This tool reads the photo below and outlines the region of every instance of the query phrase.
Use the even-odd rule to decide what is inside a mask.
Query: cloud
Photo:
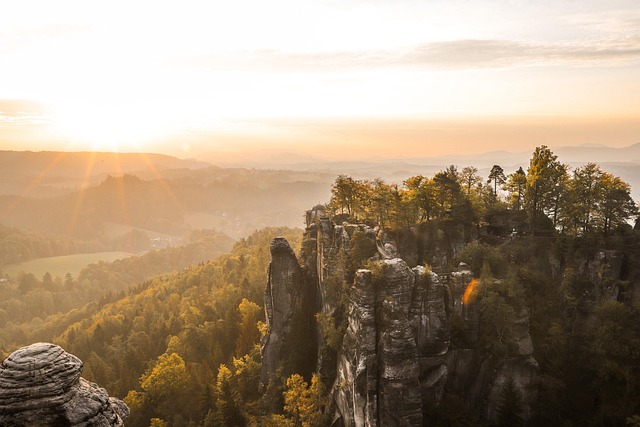
[[[365,68],[414,67],[429,69],[467,69],[567,64],[576,65],[616,66],[640,59],[640,38],[632,38],[623,40],[602,42],[591,44],[552,44],[532,43],[504,40],[458,40],[419,44],[404,49],[307,53],[295,53],[272,50],[267,50],[198,56],[187,59],[188,64],[212,68],[227,69],[294,70],[299,71],[359,69]]]
[[[45,38],[63,38],[77,35],[90,29],[90,25],[56,24],[50,24],[32,28],[17,29],[9,32],[5,31],[0,33],[5,36],[9,36],[20,39],[33,40]]]
[[[46,107],[36,101],[24,100],[0,99],[0,124],[11,125],[42,124],[49,122],[49,113]]]
[[[0,51],[22,50],[29,47],[38,46],[45,44],[59,43],[65,40],[71,40],[76,37],[89,30],[90,26],[84,25],[56,24],[51,24],[38,27],[0,31]]]
[[[402,59],[403,63],[414,65],[431,66],[435,68],[483,68],[565,63],[581,64],[598,62],[604,64],[616,65],[622,61],[640,59],[640,40],[631,40],[615,43],[608,42],[597,45],[532,44],[519,42],[496,40],[462,40],[427,44],[416,47],[407,53]]]

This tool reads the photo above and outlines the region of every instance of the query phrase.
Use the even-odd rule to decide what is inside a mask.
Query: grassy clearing
[[[33,273],[37,278],[41,278],[48,271],[54,278],[58,276],[62,278],[68,273],[71,273],[73,277],[77,277],[80,271],[87,265],[101,261],[109,262],[134,255],[126,252],[113,251],[107,252],[87,253],[64,256],[40,258],[17,264],[7,265],[1,268],[2,272],[14,277],[20,272]]]

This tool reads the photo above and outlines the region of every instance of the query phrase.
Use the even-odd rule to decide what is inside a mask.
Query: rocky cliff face
[[[82,361],[76,357],[64,351],[61,347],[48,343],[38,343],[16,350],[0,366],[0,426],[95,426],[99,427],[124,426],[124,421],[129,415],[129,408],[120,400],[109,396],[105,390],[81,377]]]
[[[335,319],[336,326],[343,322],[347,328],[337,351],[328,348],[321,333],[316,333],[319,350],[314,367],[323,380],[333,384],[334,425],[355,426],[419,426],[427,424],[430,409],[439,405],[445,394],[455,395],[470,408],[485,407],[486,421],[495,422],[503,388],[512,383],[520,390],[528,390],[535,380],[538,372],[528,331],[528,316],[525,310],[519,313],[514,335],[517,349],[506,358],[495,360],[475,344],[479,327],[478,312],[471,303],[463,305],[462,297],[473,276],[467,265],[461,265],[458,271],[441,276],[421,266],[411,267],[417,262],[433,261],[444,266],[459,247],[457,241],[463,238],[464,230],[441,231],[430,229],[424,234],[396,236],[372,230],[363,225],[332,224],[319,207],[308,213],[306,238],[302,253],[302,268],[288,251],[284,262],[281,254],[273,251],[266,296],[266,305],[270,331],[263,352],[264,381],[277,369],[272,361],[278,358],[270,347],[283,336],[290,336],[290,320],[277,320],[277,313],[302,312],[315,304],[316,310]],[[332,291],[336,281],[346,278],[340,258],[349,252],[350,238],[357,229],[374,241],[378,250],[372,269],[359,269],[348,292],[348,301],[340,314],[338,298]],[[468,347],[452,345],[450,319],[458,315],[466,325]],[[527,419],[533,395],[524,392],[522,418]],[[310,283],[299,287],[277,283],[305,282],[297,276],[307,270]],[[438,239],[434,245],[427,247],[426,238]],[[306,297],[313,303],[291,302]]]
[[[358,270],[351,294],[347,330],[339,354],[335,396],[340,416],[344,425],[422,425],[421,369],[417,343],[413,326],[418,326],[420,320],[412,323],[412,298],[416,278],[414,273],[400,257],[382,261],[381,270],[373,274],[368,270]]]
[[[268,281],[265,291],[265,307],[268,332],[262,343],[262,357],[261,382],[268,385],[275,376],[286,377],[296,372],[308,377],[316,370],[317,348],[317,329],[315,323],[315,315],[319,310],[315,287],[309,279],[308,275],[300,266],[293,251],[285,238],[275,238],[270,247],[272,259],[268,272]],[[275,389],[267,399],[269,406],[275,407],[281,399],[280,394]]]

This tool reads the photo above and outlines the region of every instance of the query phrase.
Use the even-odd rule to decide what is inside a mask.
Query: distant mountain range
[[[102,181],[109,175],[133,174],[146,179],[158,178],[163,171],[181,169],[196,169],[211,166],[211,164],[191,159],[181,159],[163,154],[98,152],[0,151],[0,194],[24,194],[45,196],[77,189],[81,186],[94,185]]]
[[[250,153],[238,153],[234,156],[215,156],[218,160],[216,164],[224,166],[283,169],[301,171],[310,171],[339,174],[346,174],[360,178],[374,178],[379,177],[389,181],[399,182],[408,177],[418,174],[429,176],[443,169],[449,165],[456,165],[459,169],[471,165],[477,167],[481,175],[486,176],[493,165],[500,165],[508,174],[521,167],[526,171],[533,150],[525,151],[495,151],[478,154],[454,154],[430,157],[400,158],[381,159],[363,153],[363,160],[353,160],[337,161],[285,150],[262,150]],[[640,198],[640,142],[629,146],[620,148],[589,144],[578,146],[550,147],[560,161],[574,167],[591,162],[598,163],[604,170],[616,174],[633,186],[634,198]],[[220,161],[221,157],[229,160]]]
[[[508,174],[522,167],[526,170],[533,150],[512,152],[506,151],[495,151],[478,154],[455,154],[431,157],[399,158],[376,158],[373,153],[363,152],[361,160],[334,160],[291,150],[274,150],[264,149],[231,153],[212,153],[201,159],[183,159],[163,154],[123,153],[0,151],[0,194],[28,194],[34,196],[44,196],[64,193],[100,183],[109,175],[117,176],[132,174],[144,179],[175,179],[192,171],[207,168],[238,168],[284,170],[318,173],[326,177],[348,174],[357,178],[381,178],[391,182],[401,182],[408,177],[419,174],[430,176],[450,165],[456,165],[459,169],[471,165],[477,167],[481,176],[486,176],[493,165],[500,165]],[[629,146],[620,148],[589,144],[581,146],[550,147],[560,161],[574,167],[595,161],[605,170],[618,175],[632,185],[634,197],[640,199],[640,142]]]
[[[306,154],[290,150],[271,150],[266,149],[249,152],[225,153],[211,153],[204,159],[221,166],[268,168],[293,169],[307,170],[311,168],[326,169],[367,169],[373,165],[401,165],[419,167],[430,166],[441,167],[453,164],[460,166],[473,165],[480,168],[485,167],[490,167],[494,164],[510,166],[518,165],[526,168],[533,150],[512,152],[506,151],[494,151],[477,154],[453,154],[429,157],[408,157],[383,159],[364,152],[361,160],[346,161],[336,160]],[[640,142],[626,147],[612,147],[601,145],[588,144],[576,146],[550,147],[562,162],[571,164],[592,162],[605,163],[640,163]]]
[[[171,156],[161,154],[141,153],[86,152],[21,151],[0,151],[0,174],[31,172],[37,170],[46,171],[48,175],[75,177],[84,177],[90,167],[91,175],[112,174],[117,171],[128,173],[181,168],[194,169],[209,166],[209,163],[190,159],[181,159]]]

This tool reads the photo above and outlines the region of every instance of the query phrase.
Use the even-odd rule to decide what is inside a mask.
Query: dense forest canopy
[[[184,245],[157,250],[153,250],[141,255],[118,260],[110,263],[100,262],[85,267],[76,278],[68,272],[64,277],[53,277],[47,272],[41,278],[27,272],[21,272],[14,279],[3,282],[0,286],[0,351],[30,341],[51,340],[51,334],[65,326],[62,320],[88,304],[95,309],[121,296],[132,286],[158,274],[169,273],[216,257],[228,251],[232,246],[233,240],[224,234],[212,231],[200,231],[191,234]]]

